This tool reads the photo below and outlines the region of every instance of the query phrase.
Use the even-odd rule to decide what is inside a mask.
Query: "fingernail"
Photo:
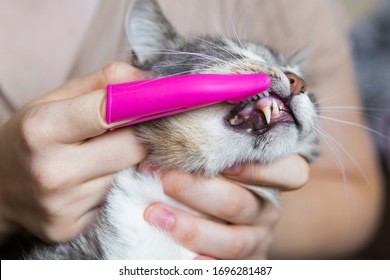
[[[161,229],[168,230],[172,228],[174,224],[175,221],[173,213],[171,212],[167,209],[163,207],[155,205],[151,205],[145,212],[144,217],[147,222]]]
[[[241,165],[233,165],[233,166],[225,170],[224,171],[223,173],[227,175],[231,175],[235,176],[240,174],[242,170],[242,169]]]

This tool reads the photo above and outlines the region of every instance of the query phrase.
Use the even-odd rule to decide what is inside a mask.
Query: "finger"
[[[97,216],[97,207],[101,205],[111,184],[113,174],[107,176],[96,179],[53,194],[53,195],[45,197],[45,199],[42,203],[45,211],[42,215],[44,223],[42,224],[40,236],[43,236],[44,240],[57,241],[66,241],[72,238],[86,229],[93,223]]]
[[[54,102],[39,104],[30,110],[27,120],[27,125],[36,129],[39,135],[43,145],[50,143],[68,144],[79,143],[89,138],[94,137],[103,133],[108,129],[105,119],[104,112],[105,90],[97,90],[97,91],[89,93],[73,98],[55,101]]]
[[[125,168],[136,165],[144,159],[146,155],[146,147],[138,139],[134,129],[129,127],[129,128],[120,129],[101,135],[75,147],[66,147],[67,156],[72,157],[66,162],[70,162],[69,170],[73,171],[71,176],[73,183],[81,182],[89,180],[109,174],[117,172]]]
[[[110,187],[113,174],[111,174],[74,186],[60,189],[43,197],[41,197],[39,202],[42,210],[42,215],[48,223],[69,220],[76,220],[84,214],[97,206],[101,203],[109,188]]]
[[[309,176],[309,165],[303,158],[297,155],[292,155],[268,165],[248,164],[238,166],[234,166],[230,169],[225,171],[223,175],[236,181],[254,185],[260,185],[278,188],[285,191],[292,190],[302,187],[308,180]]]
[[[159,203],[154,203],[144,213],[145,220],[159,228],[168,231],[172,238],[187,248],[199,254],[209,256],[220,259],[242,259],[251,256],[255,250],[259,250],[260,240],[263,247],[267,247],[271,244],[271,239],[267,231],[260,227],[236,226],[221,224],[197,217],[185,212]]]
[[[50,243],[55,242],[66,242],[71,240],[81,233],[85,232],[93,223],[97,218],[99,211],[95,208],[86,213],[76,220],[73,220],[69,223],[64,222],[48,228],[40,228],[38,233],[36,235],[45,241]]]
[[[215,258],[207,257],[209,256],[200,255],[198,256],[193,260],[217,260]]]
[[[136,79],[139,75],[134,74],[135,70],[132,67],[125,64],[114,64],[106,68],[110,70],[101,70],[83,78],[77,79],[58,89],[45,99],[43,99],[45,102],[36,103],[31,109],[27,117],[28,125],[38,130],[37,133],[44,136],[53,142],[65,144],[75,143],[104,133],[109,127],[106,122],[105,115],[105,100],[106,94],[105,87],[108,82],[120,82],[125,79],[128,81]],[[89,90],[97,89],[93,91]]]
[[[258,215],[262,207],[261,200],[251,192],[232,182],[221,177],[206,179],[176,171],[169,171],[161,174],[161,178],[165,193],[177,200],[190,207],[199,211],[229,222],[239,224],[248,224],[253,222]]]
[[[105,88],[107,84],[127,82],[148,78],[148,74],[126,63],[120,62],[114,62],[90,74],[83,77],[75,78],[63,86],[48,94],[39,99],[38,102],[45,102],[68,98],[72,98],[86,93]]]
[[[79,217],[80,218],[83,214],[88,212],[101,205],[101,204],[106,196],[108,191],[112,185],[113,178],[115,174],[114,173],[91,180],[77,186],[73,187],[74,194],[72,200],[68,205],[69,209],[74,209],[75,217]]]

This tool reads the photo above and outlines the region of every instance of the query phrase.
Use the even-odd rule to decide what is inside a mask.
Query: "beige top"
[[[0,83],[2,90],[0,97],[0,125],[13,113],[6,106],[17,108],[73,77],[90,72],[114,60],[126,60],[129,56],[129,48],[124,37],[123,25],[126,8],[134,0],[55,0],[0,0]],[[333,138],[324,137],[332,146],[345,147],[346,151],[341,151],[335,160],[329,149],[324,149],[324,154],[310,168],[311,177],[307,187],[282,196],[282,206],[289,211],[281,211],[281,219],[275,230],[275,241],[272,253],[281,258],[339,258],[341,253],[354,251],[367,241],[379,219],[381,191],[377,169],[367,132],[352,126],[340,126],[330,122],[322,122],[322,129]],[[310,43],[312,51],[309,73],[316,84],[310,88],[322,101],[331,99],[333,104],[359,106],[349,54],[345,52],[346,41],[342,34],[345,29],[344,18],[337,0],[159,0],[168,17],[181,33],[219,33],[264,42],[289,54]],[[348,114],[347,120],[362,125],[361,115],[356,111]],[[340,172],[338,163],[343,165]]]
[[[130,0],[105,1],[101,0],[34,0],[0,0],[2,8],[0,10],[0,125],[5,122],[12,112],[26,103],[56,87],[73,77],[91,72],[114,60],[126,61],[129,57],[130,49],[125,37],[123,27],[124,17],[128,7],[134,2]],[[333,1],[291,0],[178,0],[161,0],[160,2],[166,14],[178,31],[184,34],[223,34],[263,42],[289,54],[306,45],[315,41],[313,56],[316,64],[312,64],[314,76],[320,76],[317,70],[326,71],[329,67],[331,57],[340,50],[341,40],[337,31],[342,19],[339,7]]]

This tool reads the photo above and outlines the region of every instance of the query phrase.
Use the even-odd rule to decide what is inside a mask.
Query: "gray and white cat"
[[[156,77],[196,73],[266,73],[271,77],[272,85],[268,91],[235,105],[224,103],[137,125],[136,129],[140,138],[148,146],[149,154],[147,160],[160,169],[179,169],[205,177],[214,176],[235,164],[251,162],[269,163],[293,153],[299,153],[309,161],[318,156],[319,150],[316,129],[318,125],[317,109],[310,94],[306,92],[306,85],[299,67],[297,58],[289,60],[270,48],[254,43],[215,37],[185,38],[179,35],[164,16],[155,0],[138,0],[127,17],[126,30],[133,49],[133,65],[150,72]],[[37,248],[27,256],[34,259],[192,259],[195,254],[176,243],[165,233],[144,221],[143,214],[146,207],[153,202],[163,202],[178,208],[191,210],[164,194],[158,175],[142,174],[135,168],[129,168],[118,173],[113,186],[107,196],[98,221],[86,232],[71,242]],[[277,201],[277,193],[270,189],[251,186],[246,186],[255,192],[272,201]]]

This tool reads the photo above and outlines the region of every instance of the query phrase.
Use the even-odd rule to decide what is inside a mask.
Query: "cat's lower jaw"
[[[160,202],[175,208],[183,210],[202,217],[206,216],[181,204],[165,194],[160,180],[157,175],[139,173],[134,167],[121,171],[116,175],[114,183],[108,194],[97,221],[84,233],[69,242],[50,245],[39,246],[24,255],[24,259],[49,259],[56,260],[83,259],[87,260],[96,259],[127,260],[190,260],[198,256],[174,241],[168,233],[144,221],[144,211],[151,203]],[[278,193],[273,189],[242,185],[272,203],[278,204]]]
[[[178,244],[165,232],[148,223],[144,219],[144,211],[151,203],[156,202],[164,203],[176,208],[190,210],[165,194],[161,183],[158,177],[137,172],[135,168],[130,168],[120,172],[116,176],[114,185],[108,194],[104,220],[110,223],[103,225],[103,233],[101,236],[101,248],[103,252],[103,258],[108,259],[144,260],[149,259],[153,260],[164,259],[194,259],[196,254],[186,249]]]

